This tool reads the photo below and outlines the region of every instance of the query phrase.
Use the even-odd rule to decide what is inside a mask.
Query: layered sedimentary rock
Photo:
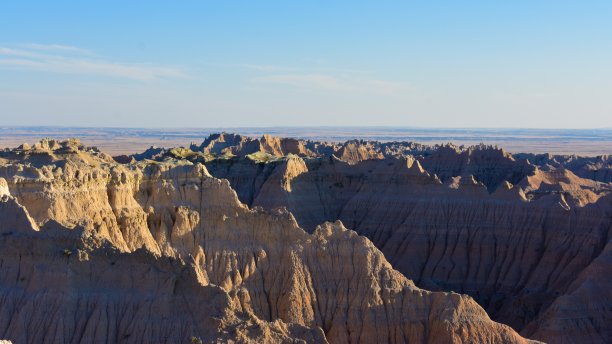
[[[585,343],[609,342],[612,337],[611,316],[610,306],[612,298],[612,291],[609,287],[609,277],[612,270],[612,242],[608,241],[603,251],[587,268],[582,271],[572,283],[564,295],[556,299],[553,303],[538,319],[527,326],[523,333],[540,338],[545,338],[552,343],[574,343],[576,338]]]
[[[561,168],[569,170],[580,177],[607,183],[612,181],[612,155],[590,156],[540,154],[523,153],[510,154],[495,146],[481,144],[474,146],[458,146],[451,143],[439,145],[426,145],[413,142],[386,142],[359,140],[350,140],[342,143],[313,141],[290,138],[282,138],[265,135],[259,138],[253,138],[237,134],[220,133],[211,135],[200,144],[193,144],[188,148],[183,148],[179,151],[166,148],[152,147],[145,152],[127,156],[115,157],[122,162],[128,162],[132,157],[135,161],[146,159],[158,160],[168,156],[196,161],[212,160],[218,157],[243,156],[255,153],[263,153],[278,157],[283,157],[292,154],[305,158],[334,156],[343,161],[354,164],[364,160],[394,158],[411,156],[417,159],[431,174],[435,174],[442,179],[463,174],[472,174],[490,188],[505,180],[511,182],[520,180],[529,174],[534,166],[546,171]]]
[[[341,222],[327,223],[314,227],[311,234],[304,231],[289,211],[251,208],[241,203],[228,181],[212,177],[203,165],[186,161],[143,162],[120,165],[98,152],[81,146],[77,141],[63,142],[45,141],[34,149],[27,147],[1,154],[0,177],[2,232],[0,254],[2,273],[0,279],[0,337],[22,342],[124,341],[128,342],[233,341],[244,342],[330,342],[334,343],[471,342],[521,343],[526,341],[509,327],[491,321],[485,311],[469,296],[448,292],[431,292],[418,288],[392,266],[369,240],[346,228]],[[292,157],[290,163],[272,172],[286,194],[294,191],[307,165],[297,157]]]
[[[553,169],[562,167],[571,171],[581,177],[603,182],[612,182],[612,155],[604,155],[593,157],[586,157],[571,155],[532,154],[521,153],[516,155],[518,158],[527,160],[532,163],[547,169]]]
[[[265,152],[277,156],[284,156],[290,154],[294,154],[304,156],[313,156],[316,154],[307,148],[304,141],[291,138],[281,138],[268,135],[264,135],[259,139],[254,139],[234,134],[221,133],[221,134],[210,135],[199,147],[193,146],[191,148],[205,153],[220,154],[245,155],[257,152]]]
[[[10,338],[14,343],[147,342],[167,343],[186,342],[289,342],[298,339],[313,343],[326,341],[322,331],[280,321],[269,323],[249,314],[236,311],[228,294],[222,288],[202,284],[194,269],[180,259],[163,258],[143,249],[130,253],[122,253],[93,232],[85,232],[81,229],[67,229],[51,219],[39,230],[22,205],[11,197],[5,194],[0,201],[0,215],[3,220],[0,226],[1,269],[0,282],[0,338]]]
[[[486,146],[478,146],[461,149],[452,145],[448,145],[440,147],[428,155],[418,157],[421,164],[430,174],[435,174],[443,181],[458,176],[471,176],[488,187],[489,191],[494,191],[502,182],[506,181],[512,184],[518,183],[528,175],[534,172],[535,167],[524,160],[515,160],[513,156],[502,149]]]
[[[563,165],[535,164],[522,155],[517,157],[490,146],[460,147],[449,145],[430,148],[409,144],[378,144],[354,141],[351,150],[372,151],[384,155],[336,154],[343,145],[337,145],[333,154],[320,154],[317,158],[290,156],[262,161],[247,156],[228,159],[212,159],[204,162],[213,176],[228,179],[242,201],[249,205],[272,209],[283,206],[291,211],[300,225],[311,231],[320,223],[339,219],[348,227],[371,239],[395,268],[425,288],[439,290],[452,290],[470,294],[497,320],[512,326],[526,335],[543,340],[575,342],[595,341],[607,342],[610,338],[612,300],[604,276],[612,272],[604,263],[612,225],[611,184],[578,176]],[[583,278],[591,270],[599,272]],[[587,304],[580,298],[591,297]],[[395,147],[385,151],[380,147]],[[583,158],[589,161],[600,158]]]

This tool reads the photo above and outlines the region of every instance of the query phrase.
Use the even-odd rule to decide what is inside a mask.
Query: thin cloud
[[[45,44],[27,43],[25,44],[21,44],[20,46],[26,49],[51,52],[68,52],[81,54],[86,55],[94,55],[94,53],[90,50],[76,47],[67,45],[51,44]]]
[[[273,84],[288,86],[298,88],[349,93],[368,93],[391,94],[397,94],[407,92],[409,88],[405,83],[382,80],[345,77],[323,74],[277,74],[258,77],[251,79],[253,82]]]
[[[308,68],[301,67],[301,68],[286,66],[277,65],[247,64],[239,64],[234,66],[260,72],[275,72],[312,74],[325,73],[333,73],[356,74],[370,74],[370,71],[353,69],[339,68],[335,68],[327,66],[316,66]]]
[[[286,74],[282,75],[273,75],[258,77],[253,79],[254,81],[259,82],[277,84],[305,88],[311,88],[327,90],[342,91],[349,91],[350,87],[337,78],[332,76],[319,74]]]
[[[76,47],[60,45],[45,45],[27,44],[18,49],[6,47],[0,47],[0,67],[35,71],[70,74],[90,75],[112,77],[146,81],[167,78],[188,78],[188,76],[182,69],[169,66],[161,66],[150,64],[139,64],[110,61],[98,58],[92,58],[93,53]]]
[[[26,67],[30,67],[37,68],[44,67],[42,66],[44,65],[39,62],[29,60],[19,59],[0,59],[0,65],[7,66]]]
[[[296,71],[297,69],[295,68],[282,66],[274,65],[267,65],[245,64],[241,64],[237,66],[239,66],[243,68],[251,69],[251,70],[268,72],[291,71]]]
[[[27,51],[26,50],[9,48],[4,47],[0,47],[0,56],[11,56],[16,57],[35,58],[39,58],[43,56],[39,53]]]

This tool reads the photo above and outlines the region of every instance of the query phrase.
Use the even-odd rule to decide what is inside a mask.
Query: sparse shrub
[[[195,336],[192,336],[190,339],[190,343],[195,344],[203,344],[203,341],[199,338]]]

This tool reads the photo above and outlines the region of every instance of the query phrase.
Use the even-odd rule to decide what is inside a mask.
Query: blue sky
[[[427,1],[235,1],[231,2],[185,1],[29,1],[6,1],[0,4],[0,125],[124,126],[131,127],[198,127],[319,125],[363,125],[437,127],[611,128],[612,120],[612,1]]]

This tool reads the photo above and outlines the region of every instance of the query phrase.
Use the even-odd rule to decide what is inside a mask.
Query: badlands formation
[[[586,157],[521,154],[511,155],[495,147],[429,146],[404,142],[349,141],[341,144],[272,137],[251,138],[230,134],[216,134],[191,147],[155,148],[129,156],[113,157],[75,141],[46,140],[0,152],[0,338],[16,343],[97,342],[209,343],[527,343],[533,340],[554,343],[604,343],[612,341],[612,294],[609,278],[612,273],[612,156]]]

